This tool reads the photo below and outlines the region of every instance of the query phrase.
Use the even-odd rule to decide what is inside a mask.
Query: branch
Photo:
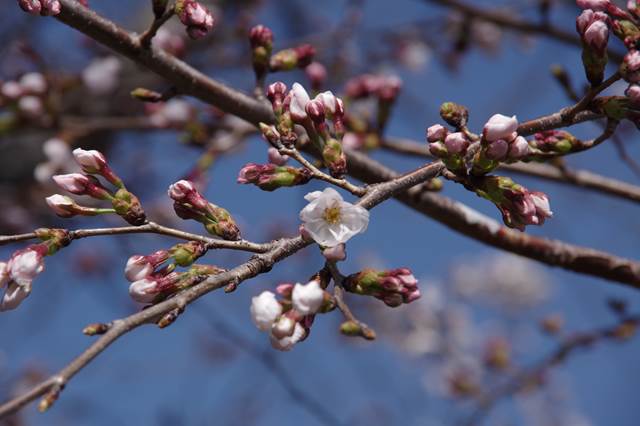
[[[224,249],[239,250],[257,253],[264,253],[270,249],[271,244],[259,244],[244,240],[238,241],[228,241],[191,233],[163,226],[153,222],[149,222],[140,226],[130,226],[110,228],[81,229],[68,231],[70,240],[80,239],[97,236],[114,235],[146,233],[152,233],[174,237],[185,240],[201,241],[206,244],[208,249]],[[34,239],[38,237],[36,232],[16,235],[0,236],[0,246],[10,243],[24,241]]]
[[[640,187],[621,181],[600,175],[584,170],[563,168],[562,170],[555,166],[533,162],[529,163],[500,164],[500,169],[519,174],[537,177],[562,184],[573,185],[583,188],[593,190],[602,194],[612,196],[631,201],[640,202]],[[434,158],[429,153],[426,143],[422,143],[400,138],[388,138],[382,142],[382,148],[393,152],[410,156],[416,156],[428,158]]]
[[[465,14],[475,18],[495,24],[501,27],[528,34],[534,34],[554,39],[563,43],[575,46],[581,46],[581,40],[576,34],[562,30],[547,23],[536,23],[520,19],[515,17],[511,14],[504,11],[491,11],[479,6],[468,4],[458,0],[426,0],[426,1],[455,9]],[[609,50],[609,56],[614,62],[621,63],[623,59],[623,55]]]

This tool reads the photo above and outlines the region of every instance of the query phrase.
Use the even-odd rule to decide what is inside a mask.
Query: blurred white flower
[[[114,56],[94,59],[82,72],[82,81],[92,94],[99,95],[104,95],[110,93],[115,90],[119,83],[119,76],[122,66],[120,60]]]
[[[273,324],[278,316],[282,314],[282,306],[277,300],[275,294],[269,291],[263,291],[260,295],[252,298],[250,309],[252,319],[257,328],[263,331],[270,331]]]
[[[292,303],[295,310],[303,315],[315,314],[321,308],[324,298],[324,292],[318,281],[313,280],[304,285],[297,283],[294,287],[292,293]]]

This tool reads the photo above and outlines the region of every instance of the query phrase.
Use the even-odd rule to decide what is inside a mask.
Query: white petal
[[[15,282],[11,282],[5,291],[2,301],[0,303],[0,311],[4,311],[11,310],[17,308],[24,299],[30,294],[31,290],[31,285],[19,285]]]

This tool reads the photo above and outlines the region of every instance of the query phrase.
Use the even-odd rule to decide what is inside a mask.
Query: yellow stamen
[[[326,223],[333,225],[339,223],[341,218],[341,210],[339,206],[333,206],[335,207],[330,207],[326,208],[323,214],[323,218]]]

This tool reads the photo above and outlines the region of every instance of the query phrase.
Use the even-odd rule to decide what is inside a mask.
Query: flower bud
[[[186,27],[186,31],[190,38],[197,39],[204,37],[214,26],[214,17],[208,9],[195,0],[177,0],[175,6],[175,11],[180,20]]]
[[[277,166],[273,164],[258,165],[260,164],[249,163],[241,169],[236,182],[243,184],[253,184],[266,191],[272,191],[282,187],[288,187],[300,185],[307,183],[311,178],[311,174],[307,168],[296,168],[288,166]]]
[[[464,154],[470,143],[466,137],[462,132],[455,132],[457,133],[452,133],[446,136],[444,144],[447,150],[448,154],[452,155],[459,154]]]
[[[282,339],[293,335],[297,322],[287,314],[280,316],[273,324],[271,330],[271,335],[277,339]]]
[[[146,220],[146,216],[139,200],[134,194],[123,188],[118,190],[112,200],[112,205],[116,213],[126,221],[132,225],[137,226],[144,224]]]
[[[640,106],[640,85],[636,84],[632,84],[626,89],[625,94],[635,106]]]
[[[319,62],[311,62],[305,69],[305,73],[310,82],[310,84],[313,90],[318,91],[322,88],[327,78],[327,71],[324,65]]]
[[[418,282],[412,274],[410,270],[406,268],[399,268],[399,269],[380,271],[372,269],[366,269],[356,274],[351,275],[345,280],[344,285],[346,290],[357,294],[366,295],[370,295],[381,300],[390,307],[395,307],[399,306],[403,303],[409,303],[421,297],[420,292],[417,286]]]
[[[289,158],[289,156],[280,154],[280,153],[277,148],[271,147],[268,150],[268,162],[277,166],[284,166],[287,162]]]
[[[325,111],[324,106],[322,102],[314,99],[309,101],[305,106],[305,110],[307,114],[311,119],[314,123],[318,124],[319,123],[323,123],[325,119]]]
[[[25,12],[36,15],[38,14],[42,16],[54,16],[59,14],[61,10],[61,5],[59,0],[18,0],[18,4]]]
[[[54,175],[52,178],[57,185],[62,189],[77,195],[87,195],[97,199],[107,200],[112,198],[112,196],[108,190],[102,186],[102,185],[96,178],[78,173],[71,173],[73,174],[59,175]]]
[[[437,124],[432,126],[427,129],[427,141],[431,143],[435,142],[442,141],[447,137],[448,131],[445,127],[439,124]]]
[[[467,125],[468,119],[469,114],[467,108],[461,105],[451,102],[446,102],[441,105],[440,112],[440,116],[449,124],[454,127],[458,129]]]
[[[610,4],[610,0],[576,0],[577,6],[583,9],[590,9],[598,11],[605,11]]]
[[[346,258],[346,248],[345,244],[339,244],[333,247],[324,248],[322,251],[323,256],[329,261],[335,262],[340,261],[344,261]]]
[[[281,71],[287,71],[296,68],[305,68],[312,62],[315,55],[315,48],[309,44],[305,44],[297,47],[283,50],[275,53],[270,60],[270,68],[272,72]]]
[[[502,139],[508,142],[512,141],[515,137],[514,133],[517,131],[518,123],[516,116],[509,117],[499,114],[494,114],[484,126],[483,135],[484,139],[490,142],[500,139]]]
[[[207,200],[200,194],[191,180],[181,180],[169,186],[168,193],[169,197],[177,203],[183,204],[187,203],[194,207],[197,210],[205,210],[208,206]]]
[[[640,82],[640,51],[636,50],[631,50],[624,58],[623,62],[620,68],[620,71],[626,81],[633,83]]]
[[[151,303],[156,297],[159,294],[158,283],[156,280],[150,277],[141,279],[132,283],[129,288],[129,294],[131,298],[138,302],[143,303]]]
[[[580,146],[581,143],[578,139],[568,132],[560,130],[551,130],[540,132],[535,134],[531,144],[535,148],[543,152],[554,152],[562,154],[569,152],[575,147]]]
[[[501,139],[488,143],[486,151],[486,156],[491,160],[501,161],[505,159],[509,150],[509,144],[505,141]]]
[[[302,315],[308,315],[315,314],[319,310],[323,303],[324,299],[324,291],[320,286],[318,281],[313,280],[304,285],[297,283],[294,287],[292,293],[292,303],[295,310]]]
[[[227,210],[211,203],[210,202],[207,208],[205,228],[211,234],[216,235],[225,240],[236,241],[240,239],[240,231],[235,222]]]
[[[279,339],[271,334],[270,341],[273,348],[282,351],[288,351],[292,349],[294,345],[302,340],[307,336],[307,332],[303,326],[296,322],[295,325],[293,335]]]
[[[163,96],[161,93],[147,89],[143,88],[135,88],[130,94],[133,98],[145,102],[149,102],[154,103],[159,102],[163,100]]]
[[[110,168],[104,155],[98,151],[94,150],[86,150],[78,148],[72,152],[76,161],[81,167],[84,173],[91,174],[98,174],[104,177],[108,181],[117,187],[122,188],[123,184],[121,180]]]
[[[252,320],[258,329],[262,331],[270,331],[277,318],[282,314],[282,305],[277,300],[275,294],[269,291],[263,291],[260,295],[252,298],[250,310]]]
[[[58,194],[54,194],[54,195],[47,197],[46,201],[48,205],[54,212],[57,215],[64,218],[69,218],[78,215],[83,215],[85,210],[85,209],[75,203],[75,201],[69,197]]]
[[[20,79],[19,83],[24,93],[34,95],[44,95],[48,89],[48,85],[46,80],[44,76],[40,73],[36,72],[32,72],[23,75]]]
[[[290,96],[289,111],[291,115],[291,119],[296,123],[300,124],[304,122],[307,118],[306,107],[310,100],[309,96],[303,86],[298,83],[294,83],[290,92]]]
[[[347,173],[347,161],[346,156],[339,141],[333,138],[329,138],[325,143],[322,153],[323,161],[328,168],[331,175],[336,178],[340,178]]]
[[[525,157],[529,154],[530,150],[529,144],[525,138],[519,135],[515,140],[511,142],[508,153],[509,159],[514,160],[519,160]]]
[[[188,242],[175,245],[168,251],[169,255],[174,259],[176,265],[184,267],[190,266],[199,258],[205,254],[207,249],[205,243],[198,241],[190,241]]]

